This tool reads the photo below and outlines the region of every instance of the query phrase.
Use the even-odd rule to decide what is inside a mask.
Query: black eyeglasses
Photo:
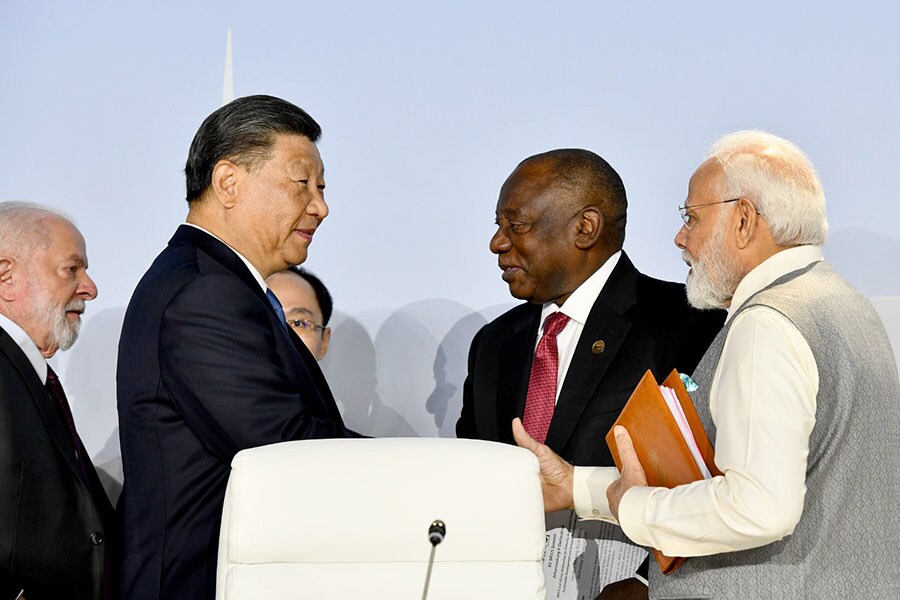
[[[689,206],[681,206],[677,208],[683,221],[686,229],[691,229],[693,222],[693,216],[688,211],[693,211],[700,208],[720,204],[736,202],[742,199],[740,198],[736,198],[715,202],[696,205],[688,207]]]
[[[287,324],[296,329],[301,329],[305,331],[312,331],[323,330],[326,328],[324,325],[318,324],[311,320],[307,319],[287,319]]]

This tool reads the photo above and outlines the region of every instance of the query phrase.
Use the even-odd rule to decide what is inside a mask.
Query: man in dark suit
[[[57,376],[45,361],[59,350],[67,350],[75,341],[86,302],[95,298],[98,289],[87,273],[87,259],[83,237],[69,220],[48,209],[27,203],[0,202],[0,600],[69,598],[80,600],[102,600],[114,598],[118,527],[114,512],[76,430],[68,403]]]
[[[217,550],[224,494],[233,456],[242,449],[289,440],[356,436],[344,425],[321,370],[299,338],[289,332],[281,304],[263,282],[268,275],[304,261],[314,233],[329,211],[324,200],[324,168],[315,144],[321,129],[307,113],[285,101],[264,95],[237,99],[208,116],[193,139],[186,166],[188,217],[139,283],[127,310],[120,342],[118,366],[118,401],[124,472],[125,555],[122,576],[123,599],[207,600],[214,597]]]
[[[502,186],[496,211],[498,229],[489,243],[513,296],[526,301],[484,326],[472,341],[457,436],[515,444],[510,426],[514,417],[522,417],[528,432],[575,465],[610,465],[614,464],[604,438],[641,377],[649,368],[659,380],[674,368],[690,374],[723,323],[723,312],[701,312],[689,307],[683,285],[653,279],[638,272],[622,249],[625,235],[627,201],[624,185],[615,170],[599,156],[586,150],[567,149],[538,154],[521,162]],[[646,598],[646,588],[637,590]]]

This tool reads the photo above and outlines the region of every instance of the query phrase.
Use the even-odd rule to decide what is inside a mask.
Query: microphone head
[[[428,530],[428,538],[430,543],[435,546],[442,542],[446,534],[446,527],[442,520],[435,520],[430,526]]]

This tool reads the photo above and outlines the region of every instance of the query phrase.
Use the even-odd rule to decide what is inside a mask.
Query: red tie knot
[[[543,335],[555,338],[560,333],[567,323],[570,317],[560,311],[557,311],[547,316],[544,322],[544,326]]]

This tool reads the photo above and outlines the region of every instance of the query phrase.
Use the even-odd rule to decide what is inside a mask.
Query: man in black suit
[[[83,237],[69,220],[46,208],[26,203],[0,202],[0,600],[69,598],[79,600],[104,600],[114,598],[118,527],[114,512],[76,430],[68,402],[57,377],[46,361],[58,351],[68,349],[77,337],[85,302],[94,299],[98,290],[87,273],[87,257]]]
[[[526,301],[484,326],[474,338],[470,350],[468,375],[464,385],[462,414],[457,424],[457,436],[512,443],[512,418],[524,416],[526,430],[531,419],[534,435],[567,460],[575,465],[613,465],[612,459],[604,438],[638,382],[648,368],[660,380],[674,368],[690,374],[724,321],[724,312],[700,312],[688,306],[683,285],[653,279],[638,272],[622,249],[625,235],[627,201],[624,185],[615,170],[599,156],[586,150],[564,149],[533,156],[520,163],[502,186],[496,211],[497,231],[489,243],[513,296]],[[556,364],[552,374],[547,419],[541,423],[526,400],[541,382],[534,380],[532,365],[549,316],[562,312],[566,321],[556,336]],[[646,598],[646,588],[637,590]]]
[[[323,375],[309,351],[288,329],[281,305],[263,282],[268,275],[304,261],[316,229],[329,212],[324,200],[324,168],[315,144],[321,129],[308,114],[288,102],[268,96],[252,96],[233,101],[210,115],[195,134],[186,165],[188,217],[139,283],[125,315],[118,360],[118,402],[124,473],[125,554],[122,575],[123,599],[207,600],[214,597],[217,551],[223,498],[233,456],[242,449],[289,440],[356,436],[345,427]]]

